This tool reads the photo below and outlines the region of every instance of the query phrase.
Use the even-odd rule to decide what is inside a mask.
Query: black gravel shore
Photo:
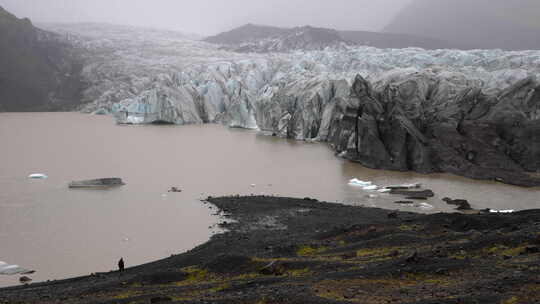
[[[210,241],[186,253],[119,272],[103,273],[85,277],[4,289],[0,289],[0,303],[168,303],[244,303],[248,304],[293,303],[493,303],[499,304],[540,303],[540,209],[506,214],[443,214],[425,215],[324,203],[309,198],[301,199],[270,197],[224,197],[208,199],[208,203],[215,204],[228,218],[221,224],[228,232],[214,236]]]

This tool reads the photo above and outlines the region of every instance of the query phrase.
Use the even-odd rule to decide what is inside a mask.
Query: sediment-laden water
[[[247,194],[263,194],[314,198],[360,205],[425,212],[452,211],[441,199],[447,197],[468,199],[474,208],[517,209],[538,208],[539,189],[526,189],[489,182],[480,182],[444,174],[426,175],[365,169],[357,164],[338,159],[327,145],[286,140],[262,135],[252,131],[230,129],[217,125],[171,126],[117,126],[110,117],[85,115],[76,113],[14,113],[0,115],[0,137],[2,156],[0,163],[0,261],[37,270],[32,277],[35,281],[58,279],[114,269],[119,257],[124,257],[128,266],[147,262],[185,251],[207,240],[217,230],[210,228],[220,220],[199,200],[210,195]],[[436,193],[435,197],[427,201],[433,208],[404,207],[394,204],[400,197],[366,191],[346,184],[353,178],[372,181],[378,185],[419,182]],[[121,176],[128,185],[110,190],[70,190],[67,186],[71,180]],[[0,286],[18,284],[18,276],[0,276]],[[49,178],[42,180],[28,180],[30,173],[45,173]],[[182,193],[168,193],[172,186],[182,189]]]

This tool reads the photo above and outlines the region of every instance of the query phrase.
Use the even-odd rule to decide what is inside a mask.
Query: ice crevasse
[[[288,138],[326,140],[336,105],[347,104],[355,76],[360,75],[372,84],[373,90],[380,94],[389,86],[394,86],[401,96],[417,102],[440,102],[444,100],[454,101],[468,90],[480,90],[487,95],[496,96],[509,87],[527,79],[537,80],[540,75],[540,51],[463,50],[426,50],[417,48],[397,49],[379,49],[371,47],[354,46],[318,51],[296,51],[287,53],[243,54],[226,51],[207,43],[142,32],[132,28],[129,34],[113,31],[100,30],[101,35],[96,35],[87,28],[67,28],[63,30],[77,37],[76,42],[93,54],[83,70],[83,76],[90,87],[84,92],[84,99],[88,102],[83,110],[88,112],[113,113],[119,123],[140,124],[158,122],[178,124],[189,124],[214,122],[236,127],[265,130]]]

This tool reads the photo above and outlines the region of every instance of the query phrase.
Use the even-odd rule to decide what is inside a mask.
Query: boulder
[[[470,204],[467,200],[461,199],[454,199],[456,200],[449,198],[443,198],[443,201],[450,205],[454,205],[458,207],[455,209],[463,211],[472,210],[472,208]]]
[[[19,278],[19,282],[23,284],[27,284],[31,282],[32,280],[32,279],[26,276],[23,276]]]

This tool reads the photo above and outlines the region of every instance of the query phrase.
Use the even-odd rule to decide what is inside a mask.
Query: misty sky
[[[340,29],[361,30],[380,30],[409,0],[0,0],[0,6],[20,17],[27,17],[36,22],[100,22],[172,29],[187,32],[203,34],[213,34],[248,23],[253,23],[288,27],[292,26],[309,25]]]

